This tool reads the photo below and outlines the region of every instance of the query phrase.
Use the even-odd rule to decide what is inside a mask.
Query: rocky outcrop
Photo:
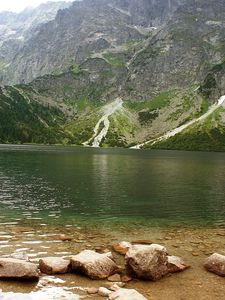
[[[126,43],[145,39],[155,30],[155,26],[161,26],[170,18],[172,14],[180,4],[186,0],[150,0],[135,0],[129,1],[107,0],[86,0],[82,1],[75,1],[68,9],[60,10],[52,22],[45,23],[44,12],[43,13],[43,23],[29,31],[25,44],[18,39],[14,39],[13,42],[8,41],[4,48],[4,56],[2,72],[2,83],[7,84],[28,82],[37,77],[54,72],[61,71],[75,62],[80,64],[85,60],[93,55],[97,54],[101,56],[104,50],[118,49],[127,50]],[[10,52],[10,62],[8,55]]]
[[[216,274],[220,276],[225,276],[225,256],[223,255],[217,254],[219,253],[215,253],[206,259],[206,260],[204,264],[205,269]]]
[[[76,255],[71,258],[72,268],[73,272],[78,272],[87,276],[92,279],[104,279],[117,272],[118,268],[118,267],[115,263],[109,256],[109,254],[100,254],[94,251],[90,250],[85,250],[80,253]]]
[[[12,258],[0,258],[0,278],[17,279],[34,280],[38,280],[39,276],[37,267],[35,264],[21,260],[16,259]]]
[[[39,260],[39,268],[41,271],[41,272],[49,275],[56,274],[62,274],[67,273],[70,269],[70,261],[59,257],[46,257]]]
[[[2,71],[6,65],[7,70],[7,65],[12,63],[12,61],[19,52],[22,51],[23,47],[33,35],[38,33],[41,26],[46,23],[53,20],[60,9],[64,9],[69,7],[72,3],[61,1],[49,2],[45,1],[48,3],[44,3],[36,7],[30,7],[25,9],[19,13],[15,13],[4,11],[0,13],[0,61],[1,69]],[[8,77],[8,75],[5,76]]]
[[[122,288],[124,289],[118,289],[117,291],[113,292],[109,295],[109,299],[112,300],[143,300],[147,300],[147,298],[146,298],[135,290],[133,289],[126,289]]]

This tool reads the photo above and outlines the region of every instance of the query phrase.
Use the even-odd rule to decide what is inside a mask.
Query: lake
[[[71,223],[82,223],[101,222],[106,225],[119,222],[131,223],[136,222],[153,226],[162,226],[182,224],[197,225],[223,225],[225,213],[225,154],[219,153],[186,152],[170,151],[142,151],[122,149],[104,149],[34,146],[20,146],[2,145],[0,149],[0,186],[1,190],[0,199],[1,216],[10,218],[35,219],[42,218],[42,222],[64,224],[65,220]]]

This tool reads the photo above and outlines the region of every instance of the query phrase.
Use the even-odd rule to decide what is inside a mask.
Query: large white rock
[[[83,274],[87,276],[92,279],[103,279],[108,277],[111,275],[116,273],[118,269],[118,267],[113,260],[109,258],[109,253],[105,254],[100,254],[94,251],[90,250],[85,250],[80,253],[76,255],[71,258],[72,268],[72,270]]]
[[[160,245],[154,244],[149,245],[134,245],[130,247],[125,257],[126,268],[128,273],[135,275],[138,278],[152,280],[157,280],[169,273],[167,265],[168,261],[167,256],[167,252],[166,248]]]
[[[207,270],[216,274],[220,276],[225,276],[225,256],[223,255],[217,254],[219,253],[215,253],[206,259],[204,266]]]
[[[35,264],[21,260],[16,259],[12,258],[0,258],[0,278],[24,279],[31,280],[37,280],[39,277],[39,275],[37,267]]]
[[[41,271],[41,272],[49,275],[56,274],[63,274],[68,272],[69,270],[70,265],[70,261],[59,257],[47,257],[39,260],[39,268]]]
[[[111,293],[109,296],[109,300],[147,300],[147,298],[146,298],[135,290],[133,289],[120,289],[116,291]]]

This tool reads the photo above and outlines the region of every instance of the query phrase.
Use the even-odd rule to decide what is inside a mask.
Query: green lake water
[[[100,224],[108,227],[122,224],[155,226],[159,227],[180,225],[215,226],[223,226],[225,218],[225,153],[217,153],[186,152],[170,151],[143,151],[123,149],[105,149],[58,147],[1,145],[0,153],[0,222],[32,222],[59,225],[79,224],[90,225]]]

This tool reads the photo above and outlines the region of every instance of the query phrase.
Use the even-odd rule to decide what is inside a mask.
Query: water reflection
[[[153,224],[169,224],[175,222],[184,222],[192,224],[205,223],[221,224],[224,220],[225,204],[224,196],[225,192],[225,155],[220,153],[204,153],[165,151],[132,151],[128,150],[80,149],[49,147],[7,147],[3,146],[0,150],[0,205],[2,217],[7,214],[32,220],[42,220],[43,225],[53,219],[56,223],[66,219],[69,222],[80,217],[92,219],[117,220],[127,219],[132,221],[140,219]],[[18,216],[14,212],[18,210]]]

